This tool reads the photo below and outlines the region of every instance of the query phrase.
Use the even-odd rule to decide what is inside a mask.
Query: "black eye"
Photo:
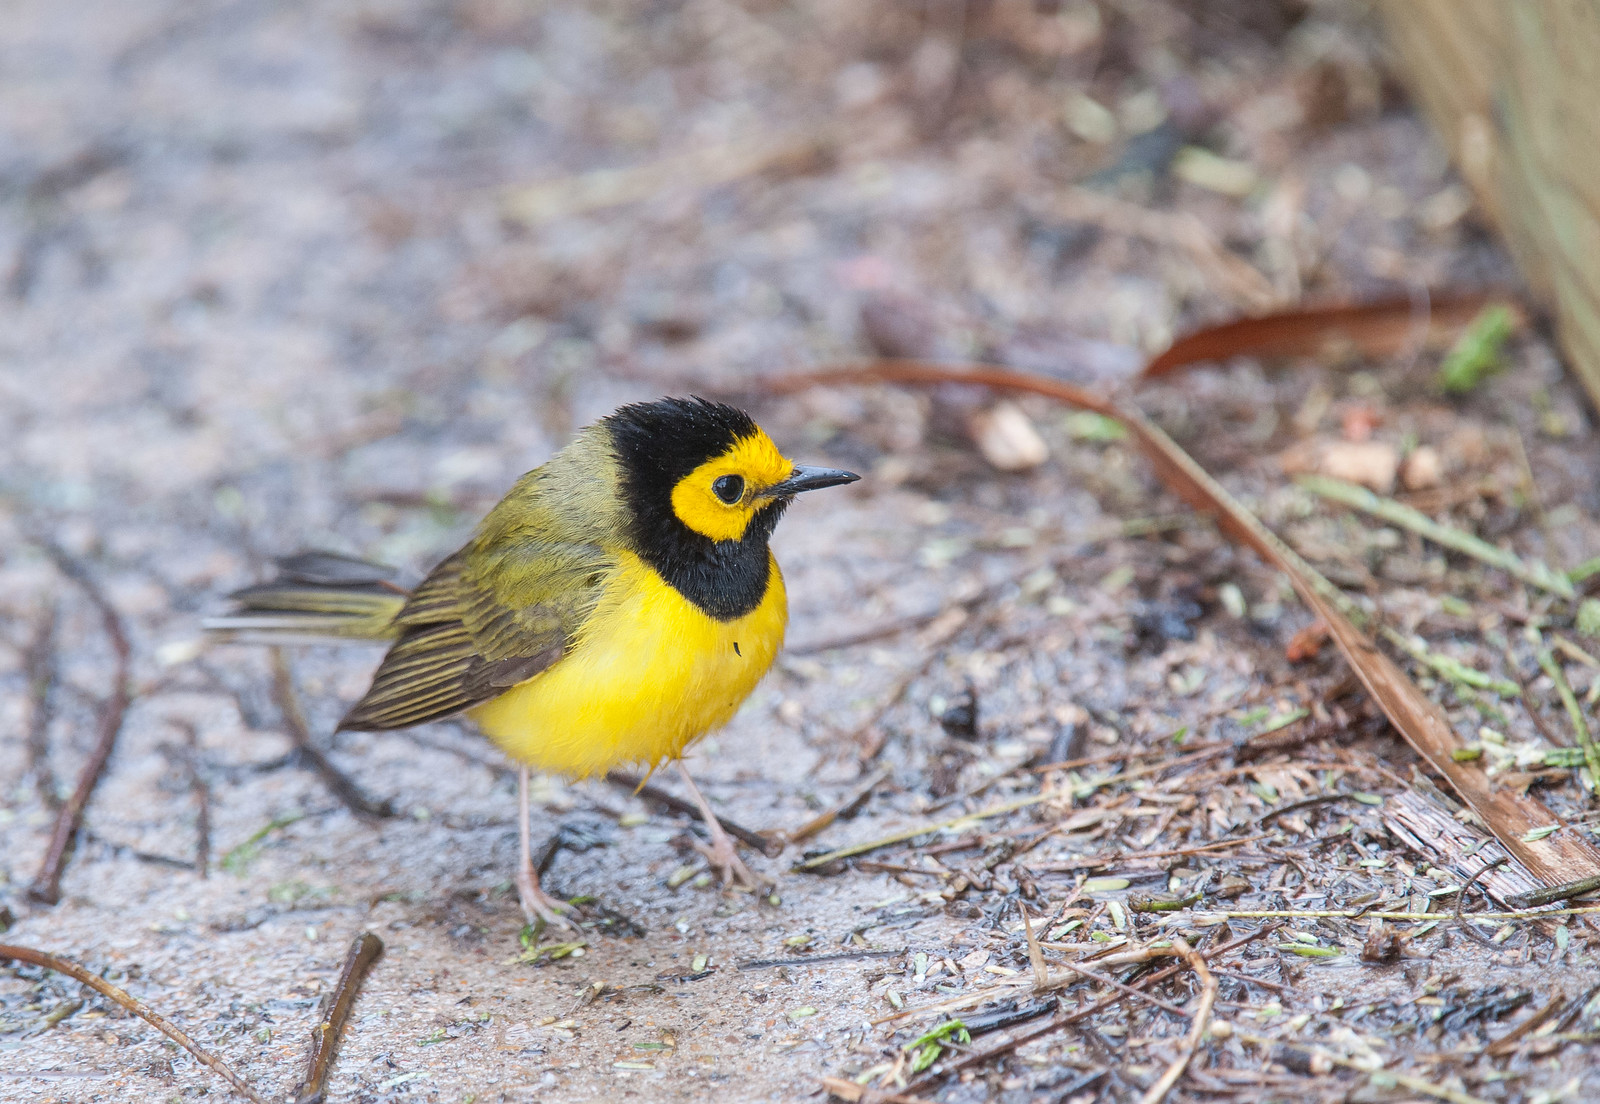
[[[736,475],[724,475],[715,480],[712,486],[713,492],[723,502],[730,505],[737,503],[743,496],[745,485],[743,477]]]

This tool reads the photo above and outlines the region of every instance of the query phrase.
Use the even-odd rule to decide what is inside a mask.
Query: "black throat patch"
[[[622,494],[630,509],[634,550],[678,592],[713,619],[730,622],[755,610],[766,596],[770,581],[769,539],[788,502],[776,499],[757,511],[740,540],[715,541],[689,528],[673,512],[670,496],[680,480],[708,460],[729,451],[737,441],[759,432],[752,419],[734,407],[697,398],[669,399],[623,407],[605,419],[622,474]]]

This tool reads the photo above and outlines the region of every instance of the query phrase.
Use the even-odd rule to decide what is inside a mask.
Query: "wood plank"
[[[1600,408],[1600,93],[1600,0],[1380,0],[1379,7],[1402,73],[1463,176],[1506,241],[1533,292],[1555,318],[1561,347],[1596,406]]]

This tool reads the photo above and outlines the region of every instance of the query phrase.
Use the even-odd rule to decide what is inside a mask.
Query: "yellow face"
[[[765,433],[758,430],[755,435],[742,438],[728,451],[702,464],[678,482],[671,494],[672,508],[678,519],[690,529],[715,541],[740,540],[758,509],[768,501],[763,491],[789,478],[795,469]]]

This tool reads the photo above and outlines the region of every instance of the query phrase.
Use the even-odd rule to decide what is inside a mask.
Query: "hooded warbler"
[[[540,890],[528,840],[528,767],[581,779],[625,763],[677,762],[695,740],[728,721],[775,660],[788,621],[785,587],[768,539],[795,493],[854,482],[853,472],[792,464],[745,412],[705,399],[666,399],[623,407],[589,427],[544,465],[524,475],[482,521],[469,543],[437,565],[410,593],[390,584],[377,566],[316,553],[289,558],[278,580],[235,593],[238,611],[207,626],[230,634],[392,640],[366,694],[342,719],[340,730],[394,730],[464,713],[521,766],[522,857],[517,882],[525,912],[549,919],[565,905]],[[755,883],[685,769],[684,776],[714,837],[708,856],[725,877]]]

